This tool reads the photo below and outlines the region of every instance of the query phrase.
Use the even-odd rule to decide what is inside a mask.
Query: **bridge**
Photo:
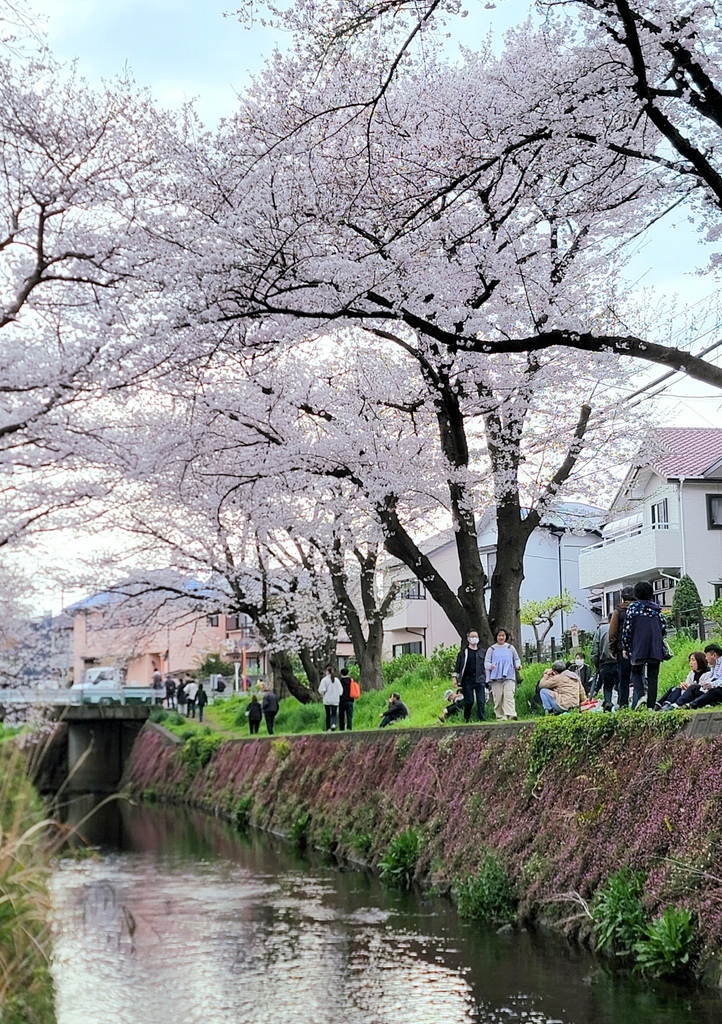
[[[36,787],[43,794],[55,794],[62,790],[63,794],[98,793],[113,793],[118,789],[126,761],[137,737],[153,709],[146,705],[114,706],[86,705],[51,707],[49,719],[57,723],[51,735],[36,740],[34,775]]]

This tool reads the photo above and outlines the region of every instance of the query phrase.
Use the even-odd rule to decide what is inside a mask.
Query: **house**
[[[150,685],[155,670],[175,675],[196,671],[208,655],[219,654],[224,661],[237,661],[243,674],[256,675],[266,666],[256,631],[246,616],[200,613],[192,601],[138,602],[128,598],[128,594],[112,591],[95,594],[67,609],[73,620],[73,672],[75,680],[81,679],[85,669],[94,665],[119,664],[125,668],[128,684]]]
[[[558,643],[567,629],[594,630],[600,620],[592,597],[579,585],[578,563],[580,551],[599,539],[603,510],[579,503],[561,503],[530,535],[524,558],[524,579],[521,590],[521,603],[531,600],[541,600],[568,589],[577,603],[571,614],[559,613],[553,635]],[[437,646],[459,644],[458,634],[440,607],[427,594],[421,582],[408,574],[406,567],[397,567],[393,570],[400,586],[397,598],[385,623],[385,655],[395,657],[405,653],[431,654]],[[453,590],[460,586],[460,577],[454,535],[450,532],[432,539],[424,548],[432,563]],[[490,512],[481,519],[478,528],[478,543],[486,575],[491,578],[498,557],[495,518]],[[521,642],[535,643],[532,628],[524,626]]]
[[[703,604],[709,604],[722,594],[722,428],[662,428],[654,431],[644,459],[630,469],[607,514],[601,540],[582,551],[578,560],[581,587],[601,595],[604,613],[608,614],[619,600],[622,586],[648,579],[652,583],[658,603],[663,607],[671,607],[676,582],[687,573],[697,585]]]

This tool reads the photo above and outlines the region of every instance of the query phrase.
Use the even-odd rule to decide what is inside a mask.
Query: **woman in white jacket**
[[[338,713],[339,702],[343,692],[343,688],[339,679],[335,677],[332,668],[328,666],[325,674],[319,686],[318,691],[321,694],[324,706],[326,718],[325,731],[335,731],[337,727]]]

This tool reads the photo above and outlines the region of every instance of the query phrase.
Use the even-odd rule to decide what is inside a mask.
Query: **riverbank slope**
[[[686,715],[626,712],[615,715],[567,716],[531,727],[482,726],[443,730],[407,730],[221,742],[217,736],[197,736],[180,745],[157,727],[147,727],[134,748],[124,782],[134,794],[192,805],[273,831],[376,866],[385,861],[397,837],[412,828],[419,842],[413,869],[416,880],[447,892],[482,874],[490,853],[508,876],[521,919],[547,923],[582,940],[593,935],[588,908],[611,874],[626,866],[646,874],[642,898],[649,920],[669,907],[690,910],[696,923],[698,964],[706,964],[708,980],[720,981],[716,964],[722,951],[722,878],[717,866],[722,832],[722,738],[691,736]]]

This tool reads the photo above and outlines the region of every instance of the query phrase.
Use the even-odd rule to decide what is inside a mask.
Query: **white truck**
[[[86,669],[80,682],[74,683],[69,692],[71,704],[91,704],[109,706],[139,704],[154,705],[156,701],[161,702],[165,695],[164,689],[126,684],[122,669],[116,666],[100,666]]]

